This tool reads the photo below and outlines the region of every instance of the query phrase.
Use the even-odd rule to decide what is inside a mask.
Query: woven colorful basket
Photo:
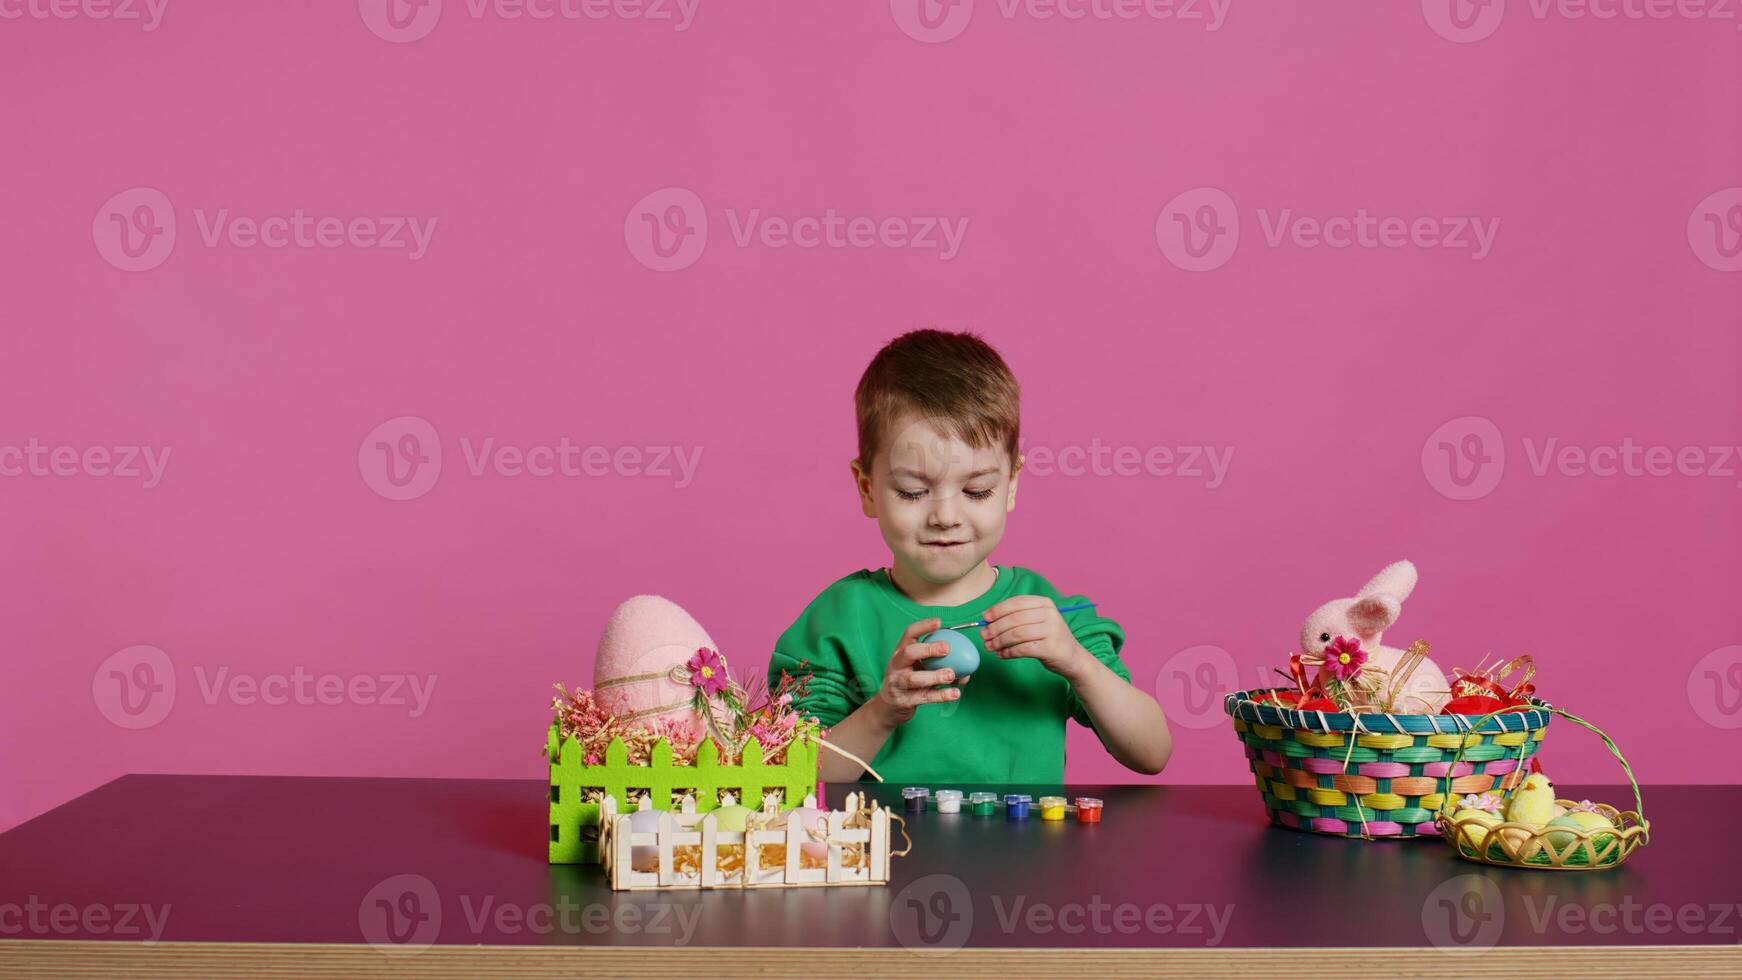
[[[1270,691],[1239,691],[1225,696],[1224,708],[1242,742],[1271,821],[1284,827],[1358,839],[1440,837],[1434,820],[1448,790],[1456,795],[1494,790],[1500,778],[1518,770],[1539,748],[1554,709],[1533,697],[1531,709],[1480,719],[1460,715],[1364,714],[1297,710],[1256,701]]]

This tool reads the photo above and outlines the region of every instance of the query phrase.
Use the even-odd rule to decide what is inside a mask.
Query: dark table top
[[[546,781],[133,775],[121,778],[0,835],[0,938],[424,944],[928,947],[1251,947],[1728,944],[1742,940],[1742,846],[1724,818],[1742,805],[1742,788],[1661,786],[1644,791],[1653,839],[1618,870],[1587,873],[1530,872],[1457,861],[1438,840],[1360,842],[1271,828],[1255,789],[1243,786],[1072,786],[1059,795],[1099,795],[1107,804],[1100,826],[932,813],[906,815],[915,851],[895,861],[889,886],[621,893],[610,891],[597,865],[548,865]],[[1617,802],[1631,798],[1623,788],[1567,788],[1560,795]],[[884,785],[871,792],[901,814],[900,786]],[[966,787],[1046,795],[1062,787]],[[835,786],[827,794],[837,807],[848,788]]]

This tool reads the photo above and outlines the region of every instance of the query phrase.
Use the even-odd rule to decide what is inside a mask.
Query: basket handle
[[[1643,806],[1640,788],[1631,767],[1611,737],[1596,726],[1561,708],[1547,705],[1537,705],[1533,710],[1545,710],[1598,735],[1610,752],[1620,764],[1630,783],[1635,801],[1635,811],[1644,822]],[[1456,767],[1462,760],[1466,747],[1465,740],[1460,740],[1460,744],[1446,776],[1442,796],[1441,813],[1450,814],[1451,795],[1450,784]],[[1485,723],[1498,715],[1526,709],[1522,706],[1510,706],[1483,716],[1469,727],[1473,733]]]

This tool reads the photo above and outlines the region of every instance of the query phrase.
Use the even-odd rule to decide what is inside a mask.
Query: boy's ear
[[[1024,461],[1024,454],[1018,453],[1014,460],[1010,480],[1010,486],[1007,501],[1007,513],[1013,511],[1016,503],[1016,496],[1018,485],[1018,477]]]
[[[864,516],[871,518],[877,518],[875,499],[871,492],[869,475],[864,472],[858,459],[854,458],[850,463],[850,468],[854,478],[855,487],[859,495]]]

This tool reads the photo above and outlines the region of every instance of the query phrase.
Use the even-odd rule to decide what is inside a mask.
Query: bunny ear
[[[1408,599],[1418,580],[1417,570],[1411,561],[1403,560],[1389,565],[1379,573],[1356,594],[1357,599],[1379,594],[1389,595],[1399,604]]]
[[[1351,626],[1362,636],[1370,636],[1383,631],[1396,621],[1401,611],[1401,604],[1392,596],[1385,593],[1359,597],[1350,607],[1347,614]]]

